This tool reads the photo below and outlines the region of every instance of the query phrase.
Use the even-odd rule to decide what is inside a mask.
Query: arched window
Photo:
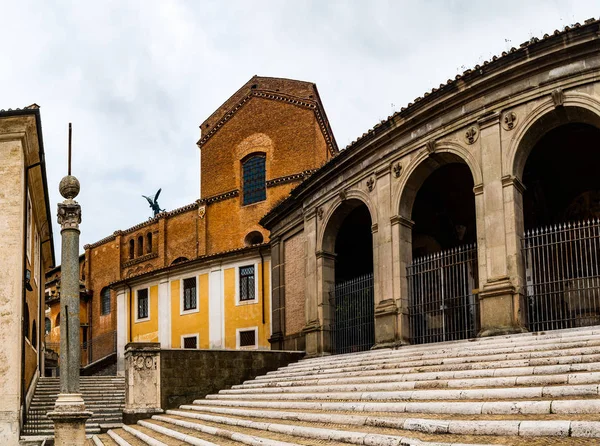
[[[33,347],[36,348],[37,348],[37,331],[36,322],[34,319],[32,326],[32,335],[31,342]]]
[[[129,259],[133,259],[134,257],[135,246],[135,242],[132,238],[129,242]]]
[[[60,312],[58,312],[56,317],[55,320],[55,327],[60,327]]]
[[[106,315],[110,313],[111,311],[111,297],[110,288],[106,287],[102,289],[101,294],[101,315]]]
[[[248,246],[259,244],[263,243],[264,239],[262,234],[258,231],[253,231],[249,233],[248,233],[245,238],[245,245]]]
[[[177,257],[171,264],[171,265],[175,265],[176,264],[188,261],[189,259],[185,257]]]
[[[25,303],[23,319],[23,334],[25,338],[30,339],[29,336],[29,307],[27,303]]]
[[[150,231],[146,236],[146,253],[152,253],[152,234]]]
[[[45,333],[46,335],[50,333],[51,329],[51,321],[47,316],[45,319]]]
[[[137,255],[138,256],[142,256],[143,254],[143,236],[140,235],[138,238]]]
[[[265,156],[261,154],[249,156],[242,164],[243,178],[243,205],[246,205],[262,201],[266,199],[266,179]]]

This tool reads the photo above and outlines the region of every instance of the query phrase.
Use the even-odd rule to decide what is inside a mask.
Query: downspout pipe
[[[264,267],[265,267],[264,262],[264,256],[263,256],[261,248],[260,247],[258,251],[261,259],[261,295],[262,317],[262,323],[264,326],[265,322],[265,298]]]

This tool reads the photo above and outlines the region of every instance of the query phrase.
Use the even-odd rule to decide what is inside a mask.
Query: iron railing
[[[600,324],[600,221],[596,219],[583,222],[565,223],[530,230],[525,233],[522,243],[526,277],[527,316],[530,330],[537,331],[587,326]]]
[[[116,352],[117,346],[117,331],[111,331],[98,336],[81,343],[80,347],[81,351],[81,365],[84,366],[104,358]],[[45,342],[46,349],[55,351],[58,354],[60,354],[60,342]]]
[[[334,291],[330,292],[330,304],[332,308],[333,318],[331,326],[331,338],[332,354],[339,354],[369,350],[374,344],[374,306],[373,273],[371,273],[336,284]]]
[[[409,299],[409,318],[410,336],[412,344],[420,344],[465,339],[475,337],[479,328],[479,309],[478,300],[474,290],[478,286],[477,263],[477,249],[475,243],[417,258],[407,267]]]

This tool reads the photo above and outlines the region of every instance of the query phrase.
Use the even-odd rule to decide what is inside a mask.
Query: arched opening
[[[259,153],[257,154],[252,154],[242,161],[242,183],[243,205],[247,205],[266,200],[266,158],[264,153]]]
[[[417,344],[474,338],[479,328],[479,311],[475,294],[478,284],[474,182],[470,167],[459,156],[448,153],[432,154],[418,166],[409,179],[401,203],[401,215],[404,219],[401,253],[406,269],[406,292],[408,296],[408,317],[410,342]]]
[[[129,239],[129,260],[134,259],[135,253],[135,242],[132,238],[130,241]]]
[[[177,257],[171,264],[171,265],[175,265],[180,263],[188,261],[189,259],[185,257]]]
[[[251,232],[247,234],[244,241],[246,246],[256,245],[259,244],[263,243],[264,239],[262,233],[258,231],[251,231]]]
[[[152,254],[152,234],[150,231],[146,236],[146,253],[150,254],[151,252]]]
[[[60,312],[58,312],[55,319],[55,327],[61,328],[60,327],[60,321],[61,323],[60,316]]]
[[[51,321],[47,316],[45,319],[45,335],[48,335],[50,333],[51,329]]]
[[[25,303],[24,309],[23,320],[23,335],[25,338],[30,340],[29,333],[30,318],[29,313],[29,308],[28,303]]]
[[[137,255],[138,257],[143,255],[143,246],[144,240],[143,236],[139,235],[137,241]]]
[[[323,245],[324,256],[323,279],[329,286],[329,296],[323,296],[329,299],[329,313],[331,332],[331,349],[334,354],[368,350],[374,345],[374,305],[373,254],[372,220],[368,207],[359,200],[350,199],[343,202],[331,216],[324,234]]]
[[[37,331],[36,322],[34,319],[32,326],[31,342],[33,347],[33,348],[37,348]]]
[[[531,129],[539,138],[532,144],[522,170],[522,179],[525,190],[523,194],[523,253],[529,329],[533,331],[559,329],[600,324],[600,262],[598,256],[600,233],[600,178],[597,173],[600,162],[600,151],[597,146],[600,139],[600,130],[597,126],[597,118],[585,119],[590,112],[581,112],[574,116],[574,110],[557,109],[545,121],[561,124],[548,127],[544,134],[539,135],[541,124],[537,123]]]
[[[101,315],[106,315],[110,314],[111,310],[111,297],[110,288],[106,287],[102,289],[101,294]]]

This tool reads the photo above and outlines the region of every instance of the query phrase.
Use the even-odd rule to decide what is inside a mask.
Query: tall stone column
[[[61,226],[62,247],[61,266],[61,295],[60,300],[61,322],[60,331],[61,335],[60,344],[60,393],[55,404],[54,411],[48,413],[48,417],[54,421],[55,427],[55,446],[72,446],[85,445],[85,421],[93,414],[85,409],[85,404],[79,389],[80,347],[79,289],[79,225],[81,221],[81,206],[73,199],[78,195],[80,188],[79,182],[74,176],[68,175],[61,180],[59,190],[65,200],[58,204],[58,222]]]

